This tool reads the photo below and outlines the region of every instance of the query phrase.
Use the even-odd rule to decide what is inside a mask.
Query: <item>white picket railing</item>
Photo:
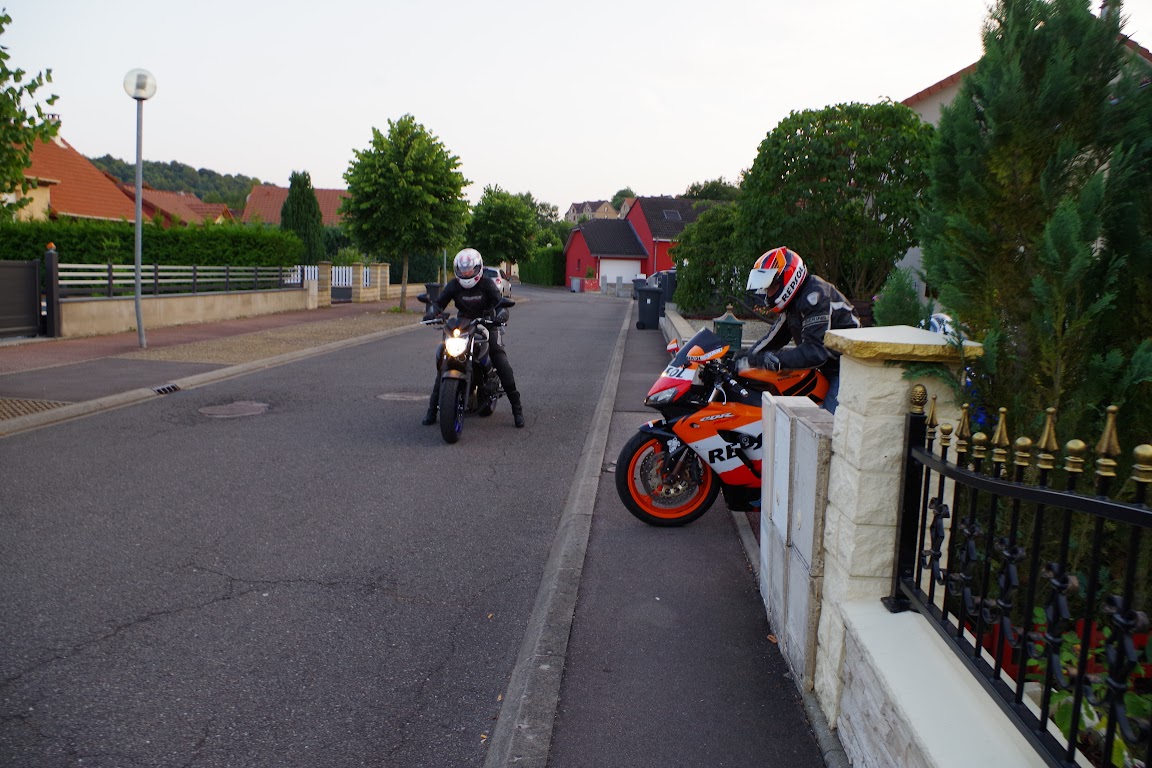
[[[353,267],[333,265],[331,269],[331,287],[351,287],[353,280]],[[318,265],[298,265],[293,268],[286,282],[294,284],[300,283],[302,270],[304,279],[311,280],[318,280],[319,270]],[[371,287],[370,270],[366,269],[363,272],[363,287]]]

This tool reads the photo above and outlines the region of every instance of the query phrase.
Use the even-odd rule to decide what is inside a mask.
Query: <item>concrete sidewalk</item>
[[[758,557],[744,548],[751,535],[745,515],[732,515],[720,498],[702,518],[683,528],[653,528],[630,516],[615,492],[616,456],[638,426],[659,415],[642,407],[645,395],[669,359],[661,332],[632,328],[628,332],[569,644],[548,765],[552,768],[591,766],[775,766],[801,768],[824,767],[823,749],[769,627],[752,564]]]
[[[219,322],[146,330],[146,349],[140,349],[137,332],[69,339],[0,339],[0,437],[152,397],[173,386],[206,384],[217,378],[239,375],[253,368],[275,365],[349,344],[359,343],[417,326],[424,306],[409,296],[406,313],[399,311],[395,300],[363,304],[338,304],[318,310],[290,312]]]

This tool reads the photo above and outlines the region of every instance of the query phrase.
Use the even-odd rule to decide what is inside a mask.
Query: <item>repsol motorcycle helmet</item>
[[[463,288],[470,288],[476,286],[483,274],[483,260],[481,254],[474,248],[465,248],[457,253],[453,262],[453,267],[455,276]]]
[[[807,268],[799,255],[786,247],[778,247],[766,252],[758,258],[749,274],[746,290],[754,294],[757,307],[778,314],[784,311],[808,276]]]

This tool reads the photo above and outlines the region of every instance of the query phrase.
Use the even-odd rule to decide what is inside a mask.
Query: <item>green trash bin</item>
[[[648,329],[659,329],[659,319],[661,315],[662,303],[662,291],[659,287],[651,286],[645,286],[637,289],[638,297],[638,319],[636,327],[641,330]]]

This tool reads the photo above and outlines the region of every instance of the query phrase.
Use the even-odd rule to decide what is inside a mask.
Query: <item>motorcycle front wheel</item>
[[[720,483],[710,467],[703,463],[698,455],[690,451],[676,480],[665,477],[663,466],[667,448],[663,439],[649,433],[639,432],[631,438],[622,449],[617,462],[615,477],[618,494],[628,511],[643,522],[655,526],[666,527],[686,525],[701,516],[711,507],[720,490]]]
[[[463,380],[454,378],[448,378],[441,381],[439,400],[440,417],[439,421],[441,434],[444,441],[451,444],[459,440],[463,427],[463,422],[466,405],[467,393]]]

